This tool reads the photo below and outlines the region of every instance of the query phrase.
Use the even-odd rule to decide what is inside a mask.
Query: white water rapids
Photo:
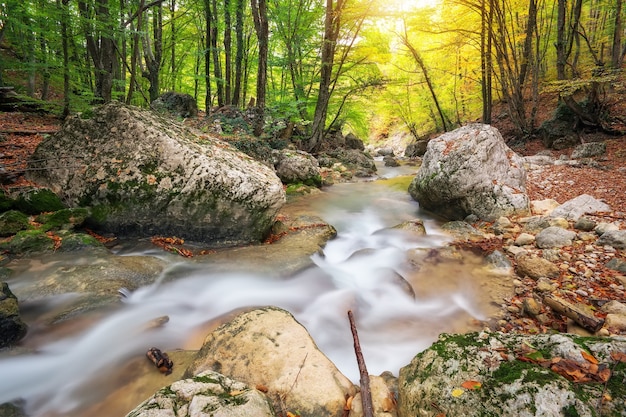
[[[338,229],[338,237],[326,244],[323,256],[314,255],[315,266],[290,277],[213,273],[203,264],[180,261],[171,264],[158,283],[132,292],[122,307],[102,316],[82,328],[55,336],[54,340],[44,337],[35,346],[35,353],[11,354],[0,357],[0,404],[16,400],[34,417],[72,415],[74,410],[103,400],[107,394],[98,389],[109,370],[134,357],[141,357],[152,345],[168,351],[183,348],[193,332],[206,323],[243,308],[272,305],[287,309],[305,326],[319,347],[347,377],[358,383],[358,373],[347,315],[349,308],[355,313],[361,345],[370,374],[379,374],[387,370],[395,375],[416,354],[431,344],[440,332],[466,329],[471,319],[484,319],[484,309],[477,309],[476,288],[469,271],[450,269],[418,275],[406,262],[407,249],[439,247],[447,238],[438,233],[435,221],[425,219],[428,237],[411,237],[388,228],[421,215],[418,206],[405,192],[374,182],[332,186],[319,211],[320,216]],[[162,315],[170,317],[166,325],[148,329],[146,324]],[[398,273],[415,288],[415,298],[399,282]],[[12,276],[8,285],[17,285],[20,276]],[[39,314],[46,315],[43,306]]]

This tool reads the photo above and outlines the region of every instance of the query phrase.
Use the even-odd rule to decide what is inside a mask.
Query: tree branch
[[[369,375],[366,368],[359,341],[356,327],[351,309],[348,314],[351,330],[353,336],[355,352],[360,375],[361,398],[363,410],[363,417],[374,417],[373,407],[370,387],[369,382]]]

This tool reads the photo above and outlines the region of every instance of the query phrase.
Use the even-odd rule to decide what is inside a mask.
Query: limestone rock
[[[518,275],[522,277],[527,276],[535,280],[542,278],[553,278],[558,276],[560,272],[559,268],[551,262],[545,259],[529,255],[520,255],[517,259],[517,266],[516,270]]]
[[[543,200],[537,200],[531,201],[531,212],[536,215],[546,215],[550,214],[553,210],[559,206],[558,202],[552,199],[545,199]]]
[[[409,143],[405,149],[404,156],[409,158],[422,157],[426,153],[428,142],[428,140],[417,140]]]
[[[609,212],[611,209],[607,204],[602,202],[587,194],[584,194],[566,202],[553,210],[550,214],[551,217],[562,217],[566,219],[575,221],[585,214],[592,214],[600,212]]]
[[[528,213],[529,201],[525,191],[526,174],[521,157],[507,147],[498,130],[488,125],[472,124],[455,130],[430,140],[420,168],[409,188],[409,193],[425,209],[452,220],[459,220],[473,214],[484,220],[494,220],[501,216]]]
[[[26,335],[27,330],[27,326],[22,320],[20,316],[17,297],[10,290],[7,283],[3,282],[0,282],[0,348],[10,346],[16,343]]]
[[[552,226],[542,230],[535,238],[537,248],[546,249],[567,246],[571,246],[576,236],[575,232],[559,227]]]
[[[283,150],[277,150],[273,152],[274,166],[278,176],[284,184],[301,183],[318,186],[321,185],[320,168],[317,160],[311,155],[305,152],[285,149]]]
[[[302,417],[326,416],[342,416],[347,396],[355,394],[354,386],[318,349],[305,328],[296,321],[290,313],[274,307],[268,307],[240,314],[231,321],[223,325],[207,336],[196,360],[186,371],[186,376],[190,377],[208,370],[213,370],[252,386],[262,386],[266,388],[268,397],[274,401],[275,409],[297,410]]]
[[[588,158],[602,155],[606,153],[606,143],[602,142],[590,142],[578,145],[573,151],[571,155],[572,160],[573,159]]]
[[[70,207],[91,206],[93,211],[88,223],[93,227],[122,236],[151,236],[158,235],[177,236],[192,241],[215,243],[244,243],[262,240],[272,224],[276,213],[285,200],[282,184],[272,169],[236,150],[218,139],[197,133],[174,121],[160,117],[152,112],[114,102],[96,109],[92,119],[83,119],[79,116],[69,118],[58,133],[44,140],[35,151],[28,170],[30,180],[48,186]]]
[[[252,389],[245,384],[233,380],[213,371],[206,371],[192,378],[178,381],[160,390],[129,413],[126,417],[275,417],[266,397],[258,390]]]
[[[616,416],[626,414],[626,404],[622,401],[605,401],[598,409],[598,399],[606,392],[612,399],[623,398],[623,388],[621,384],[582,383],[572,382],[559,374],[538,364],[522,361],[517,358],[529,345],[545,359],[560,358],[585,366],[586,360],[580,352],[584,349],[595,357],[602,365],[616,370],[610,378],[620,382],[626,373],[623,367],[616,367],[610,353],[614,351],[626,352],[626,340],[593,339],[561,334],[524,335],[496,333],[474,333],[466,335],[444,335],[427,350],[419,354],[405,367],[401,369],[398,382],[399,396],[399,416],[435,416],[438,411],[433,409],[433,404],[450,416],[476,417],[489,415],[500,416],[560,416],[564,415],[593,416]],[[476,384],[471,381],[481,384],[479,389],[470,389]]]
[[[423,221],[420,219],[412,219],[414,220],[409,220],[402,223],[393,227],[393,229],[403,230],[414,233],[420,235],[426,235],[427,233]]]

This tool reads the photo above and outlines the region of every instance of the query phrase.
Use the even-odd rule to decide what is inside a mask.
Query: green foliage
[[[29,221],[28,217],[24,214],[18,211],[11,210],[0,214],[0,236],[4,237],[13,235],[18,232],[27,229],[29,225]]]

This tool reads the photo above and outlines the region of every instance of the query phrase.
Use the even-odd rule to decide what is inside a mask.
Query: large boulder
[[[626,375],[623,359],[626,354],[626,339],[586,338],[562,334],[521,335],[483,332],[464,335],[444,335],[427,350],[419,354],[405,367],[401,369],[398,382],[399,398],[399,416],[431,416],[442,410],[449,416],[619,416],[626,415],[625,391],[623,381]]]
[[[193,377],[209,370],[215,371],[234,379],[263,390],[274,403],[274,410],[297,410],[300,417],[342,417],[348,396],[355,394],[355,387],[317,347],[304,327],[288,312],[274,307],[268,307],[240,314],[231,321],[223,325],[207,336],[196,360],[185,373],[186,377]]]
[[[447,133],[429,141],[420,169],[409,187],[409,191],[412,197],[419,202],[421,207],[451,220],[461,220],[471,214],[481,219],[491,221],[503,216],[528,213],[529,200],[525,190],[526,174],[521,157],[514,152],[506,145],[497,129],[488,125],[472,124]]]
[[[124,236],[174,235],[193,241],[231,244],[258,241],[266,235],[278,210],[284,203],[285,197],[281,182],[272,169],[254,160],[216,138],[196,133],[174,121],[163,118],[152,112],[114,102],[97,108],[91,119],[83,119],[79,116],[69,118],[58,133],[42,142],[36,150],[29,164],[29,179],[52,189],[69,206],[92,206],[92,214],[88,221],[92,227]]]
[[[22,320],[19,312],[18,301],[5,282],[0,282],[0,348],[10,346],[16,343],[26,335],[27,331],[27,326]]]

